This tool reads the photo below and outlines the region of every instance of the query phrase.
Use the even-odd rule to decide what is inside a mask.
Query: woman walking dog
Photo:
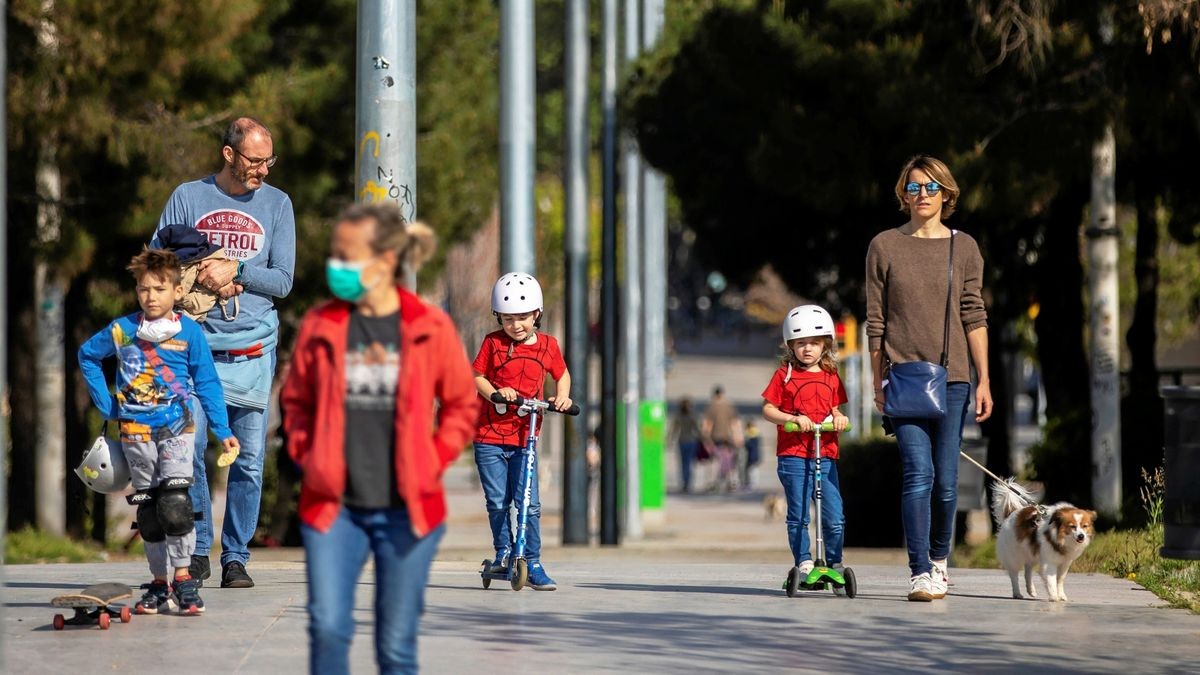
[[[911,574],[909,601],[929,601],[945,597],[948,586],[947,561],[956,509],[958,456],[970,399],[971,363],[977,372],[975,420],[982,423],[992,412],[988,365],[987,313],[981,294],[983,260],[975,239],[942,223],[953,214],[961,191],[946,164],[928,155],[916,155],[903,166],[894,189],[902,212],[910,217],[905,224],[878,234],[869,245],[866,263],[867,315],[866,327],[874,376],[875,406],[891,423],[898,442],[903,469],[901,510]]]

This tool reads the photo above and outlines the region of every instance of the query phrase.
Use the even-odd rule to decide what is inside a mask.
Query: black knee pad
[[[185,536],[194,529],[195,516],[188,490],[192,484],[192,478],[167,478],[159,486],[156,502],[157,510],[157,521],[165,534],[173,536]]]
[[[139,531],[144,542],[151,543],[161,542],[165,540],[166,534],[160,524],[158,519],[155,494],[154,490],[143,490],[127,497],[127,503],[137,506],[135,526]]]

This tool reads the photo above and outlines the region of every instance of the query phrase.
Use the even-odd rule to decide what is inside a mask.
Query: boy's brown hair
[[[166,279],[174,286],[180,285],[182,277],[181,265],[177,256],[171,251],[163,249],[153,249],[147,248],[132,258],[126,269],[131,273],[135,280],[140,283],[145,275],[150,274],[159,279]]]

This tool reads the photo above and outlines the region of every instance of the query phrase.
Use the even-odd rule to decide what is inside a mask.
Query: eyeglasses
[[[924,187],[927,195],[931,196],[936,195],[940,192],[942,186],[938,183],[932,181],[923,185],[917,182],[910,182],[905,185],[905,192],[911,196],[919,196],[922,187]]]
[[[264,165],[268,168],[273,167],[277,161],[278,157],[276,154],[266,158],[253,158],[246,155],[235,148],[230,146],[233,151],[247,161],[252,169],[253,168]]]

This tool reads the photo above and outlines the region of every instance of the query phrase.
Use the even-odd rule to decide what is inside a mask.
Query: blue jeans
[[[700,441],[680,441],[679,446],[681,465],[681,474],[682,488],[683,492],[690,492],[692,487],[693,466],[697,458],[700,445]]]
[[[221,538],[221,565],[236,561],[245,565],[250,559],[249,545],[257,529],[261,499],[267,425],[267,412],[263,410],[226,406],[230,426],[241,447],[239,455],[230,467],[227,487],[225,516]],[[211,502],[206,473],[205,452],[208,444],[207,419],[197,399],[193,397],[193,411],[196,425],[195,450],[193,459],[194,483],[190,490],[194,510],[204,515],[202,520],[196,522],[196,555],[208,556],[213,542]]]
[[[354,509],[343,507],[331,528],[323,533],[307,525],[302,525],[301,532],[306,553],[310,650],[310,672],[324,675],[349,673],[349,652],[356,625],[353,615],[358,580],[369,553],[374,553],[375,573],[375,642],[377,663],[381,673],[414,673],[418,671],[417,644],[420,617],[424,609],[424,594],[432,562],[445,529],[443,524],[419,540],[413,533],[407,509]]]
[[[970,399],[970,384],[963,382],[954,382],[947,385],[947,415],[940,420],[893,418],[892,422],[900,451],[902,474],[901,512],[911,572],[913,576],[931,571],[931,560],[946,560],[949,554],[956,510],[958,461],[963,427],[967,416]]]
[[[518,519],[520,505],[525,485],[525,465],[528,455],[524,446],[486,444],[476,442],[474,446],[474,455],[485,497],[495,552],[515,551],[515,527],[510,521],[510,507],[516,504]],[[541,541],[540,532],[540,504],[537,465],[537,459],[535,455],[526,534],[525,558],[531,562],[540,560]]]
[[[789,544],[796,565],[813,558],[809,541],[810,504],[814,498],[816,459],[784,455],[778,457],[777,472],[784,489],[787,502],[787,515],[786,520]],[[821,520],[826,562],[829,566],[841,562],[843,557],[844,523],[843,506],[836,462],[824,456],[821,460],[822,488]]]

